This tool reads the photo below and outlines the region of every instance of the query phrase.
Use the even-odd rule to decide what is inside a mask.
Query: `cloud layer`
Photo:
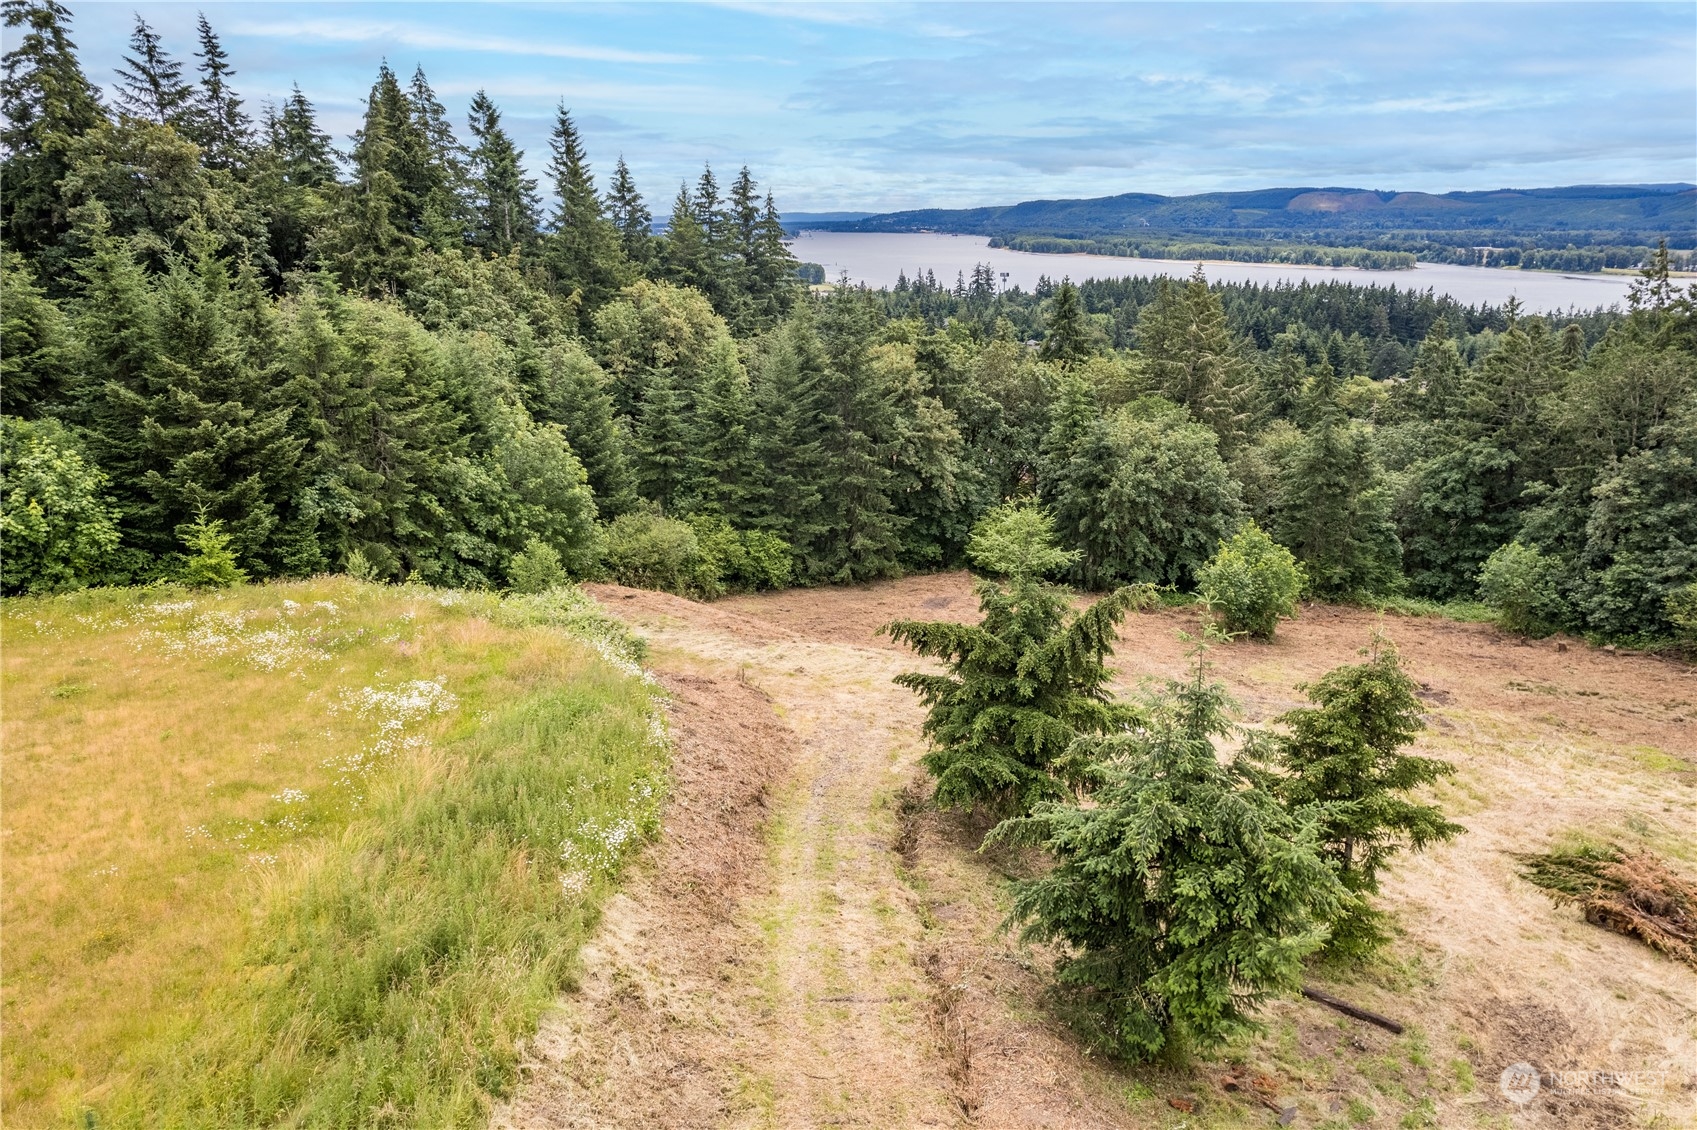
[[[583,123],[591,155],[604,170],[623,151],[652,203],[663,209],[681,178],[694,178],[704,160],[729,168],[748,163],[791,210],[956,206],[1137,191],[1177,193],[1304,183],[1418,190],[1697,179],[1697,8],[1689,4],[1314,4],[777,5],[225,4],[204,5],[238,70],[237,85],[252,102],[281,98],[297,80],[339,137],[353,130],[379,59],[406,75],[419,63],[457,115],[475,90],[486,87],[539,170],[554,104],[563,98]],[[109,84],[130,30],[129,6],[79,4],[75,34],[91,78]],[[139,5],[180,59],[192,52],[194,8],[171,4]]]

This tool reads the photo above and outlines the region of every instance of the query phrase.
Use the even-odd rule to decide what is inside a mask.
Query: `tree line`
[[[804,287],[784,246],[775,203],[744,170],[722,191],[711,169],[679,190],[660,236],[622,158],[603,192],[564,107],[551,135],[547,208],[488,97],[472,99],[465,146],[421,71],[407,83],[382,66],[346,153],[336,153],[300,91],[252,121],[233,84],[233,67],[204,19],[193,82],[142,22],[111,107],[77,64],[67,10],[50,0],[8,0],[5,18],[18,36],[4,75],[4,587],[9,593],[177,577],[213,529],[254,579],[332,571],[454,585],[534,585],[601,572],[700,594],[781,584],[853,582],[961,564],[974,522],[1005,499],[1034,498],[1054,519],[1073,584],[1101,588],[1144,582],[1192,588],[1221,543],[1254,522],[1295,555],[1315,597],[1472,599],[1494,554],[1510,545],[1547,624],[1624,637],[1671,633],[1667,602],[1697,565],[1693,303],[1658,255],[1634,289],[1631,311],[1543,318],[1406,291],[1335,284],[1263,287],[1131,278],[1000,292],[986,268],[947,286],[928,273],[885,290]]]

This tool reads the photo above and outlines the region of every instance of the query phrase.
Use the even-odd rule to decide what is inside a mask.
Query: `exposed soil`
[[[673,692],[678,789],[649,865],[612,904],[576,990],[542,1029],[519,1096],[497,1116],[498,1126],[1233,1126],[1294,1125],[1585,1127],[1688,1124],[1697,1118],[1697,975],[1633,942],[1591,926],[1517,877],[1510,852],[1541,850],[1576,830],[1651,847],[1689,872],[1697,856],[1697,677],[1686,667],[1564,640],[1522,644],[1489,627],[1312,607],[1269,643],[1239,641],[1209,654],[1252,725],[1303,702],[1297,684],[1353,659],[1377,626],[1398,645],[1430,708],[1422,750],[1454,761],[1461,772],[1433,794],[1469,834],[1394,867],[1383,900],[1403,930],[1385,961],[1366,970],[1314,974],[1331,991],[1410,1025],[1401,1038],[1297,1000],[1267,1008],[1268,1033],[1217,1062],[1176,1070],[1119,1068],[1088,1056],[1043,998],[1045,958],[1003,932],[1003,879],[1031,861],[973,853],[981,829],[925,805],[919,704],[889,678],[921,664],[875,631],[892,618],[975,620],[970,578],[957,572],[855,588],[803,590],[703,604],[612,586],[591,586],[599,601],[651,639],[654,665]],[[1140,613],[1127,622],[1115,662],[1124,691],[1183,672],[1194,611]],[[1522,1060],[1545,1072],[1641,1072],[1619,1083],[1549,1086],[1526,1105],[1510,1104],[1496,1087],[1502,1068]]]

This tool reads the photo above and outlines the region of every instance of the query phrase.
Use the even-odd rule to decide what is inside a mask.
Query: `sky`
[[[711,162],[723,184],[745,163],[786,211],[955,207],[1134,192],[1173,194],[1294,185],[1430,191],[1697,180],[1697,3],[1135,4],[682,3],[604,4],[419,3],[68,3],[85,71],[109,89],[138,12],[191,65],[197,9],[205,12],[237,68],[236,86],[254,109],[299,84],[344,148],[381,59],[406,78],[420,65],[463,131],[465,108],[480,87],[498,104],[533,173],[541,173],[554,107],[569,106],[602,182],[622,153],[656,214],[665,214],[680,182]]]

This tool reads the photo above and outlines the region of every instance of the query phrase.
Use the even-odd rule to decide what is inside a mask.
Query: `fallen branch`
[[[1303,996],[1351,1017],[1380,1027],[1394,1034],[1403,1034],[1404,1026],[1400,1023],[1381,1015],[1351,1004],[1325,992],[1308,986],[1303,986],[1301,991]]]

